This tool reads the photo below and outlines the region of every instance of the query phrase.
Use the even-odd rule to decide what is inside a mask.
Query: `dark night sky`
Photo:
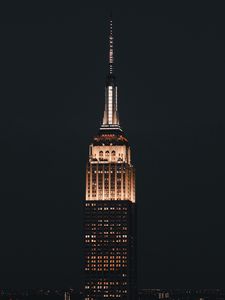
[[[82,201],[84,197],[85,181],[85,168],[88,152],[88,146],[97,130],[102,119],[104,103],[104,85],[107,68],[107,35],[109,10],[113,8],[116,51],[116,71],[119,88],[119,107],[122,124],[132,147],[133,159],[137,172],[138,227],[139,239],[139,287],[223,287],[225,275],[225,217],[224,169],[225,165],[224,119],[225,103],[225,30],[224,7],[204,1],[201,5],[170,5],[155,5],[145,2],[133,4],[128,1],[113,2],[113,6],[107,1],[75,3],[71,6],[63,7],[54,2],[54,6],[15,6],[1,9],[0,28],[0,197],[0,287],[72,286],[79,287],[81,264]]]

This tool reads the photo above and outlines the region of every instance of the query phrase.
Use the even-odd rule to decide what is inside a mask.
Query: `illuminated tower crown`
[[[109,43],[109,72],[106,79],[105,94],[105,107],[103,121],[98,134],[94,137],[94,141],[89,148],[89,158],[86,189],[86,200],[130,200],[135,203],[135,172],[131,162],[131,152],[129,144],[120,126],[119,121],[117,98],[117,87],[114,72],[113,37],[112,24],[112,18],[110,18]]]

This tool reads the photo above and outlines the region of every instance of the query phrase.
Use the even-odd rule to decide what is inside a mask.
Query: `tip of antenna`
[[[112,11],[110,11],[110,16],[109,20],[110,26],[110,34],[112,34]]]
[[[113,50],[113,30],[112,26],[113,28],[112,21],[112,10],[110,13],[109,28],[110,26],[109,31],[109,74],[111,74],[112,76],[113,72],[114,59]]]

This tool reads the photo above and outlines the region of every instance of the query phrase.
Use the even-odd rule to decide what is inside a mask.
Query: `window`
[[[99,158],[100,160],[103,159],[103,151],[100,151],[99,154]]]
[[[106,151],[105,154],[106,159],[110,158],[109,157],[109,151]]]
[[[116,152],[113,150],[111,153],[112,162],[113,161],[115,161],[116,157]]]

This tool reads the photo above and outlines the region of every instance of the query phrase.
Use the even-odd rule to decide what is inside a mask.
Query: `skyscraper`
[[[112,18],[110,18],[109,43],[109,68],[105,86],[105,106],[102,125],[89,148],[89,158],[86,171],[86,198],[84,202],[84,295],[86,300],[95,299],[112,299],[116,298],[125,299],[136,299],[136,214],[135,191],[135,171],[131,161],[131,150],[127,139],[120,125],[117,100],[117,87],[114,69],[114,55],[112,23]]]

